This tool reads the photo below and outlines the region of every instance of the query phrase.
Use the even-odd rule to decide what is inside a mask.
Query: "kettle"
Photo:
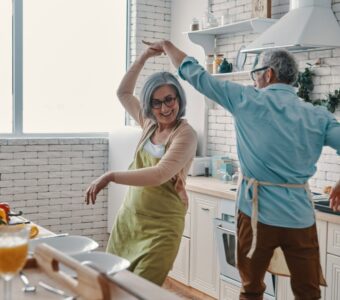
[[[228,73],[232,72],[233,67],[232,64],[233,63],[228,63],[228,62],[225,57],[222,62],[219,66],[218,71],[220,73]]]

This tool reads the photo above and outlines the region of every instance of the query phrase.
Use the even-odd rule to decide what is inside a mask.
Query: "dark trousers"
[[[291,276],[291,286],[296,300],[305,300],[320,299],[321,295],[319,284],[321,275],[319,249],[316,226],[315,224],[310,227],[301,229],[270,226],[258,222],[257,227],[257,244],[256,249],[251,259],[246,257],[251,245],[252,238],[251,219],[240,211],[237,224],[238,232],[238,267],[242,282],[242,289],[240,295],[240,299],[262,300],[264,291],[266,287],[263,280],[275,248],[280,246],[283,251]]]

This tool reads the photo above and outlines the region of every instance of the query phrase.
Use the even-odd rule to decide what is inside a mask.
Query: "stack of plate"
[[[65,235],[63,236],[56,236],[34,239],[29,241],[29,252],[33,253],[37,245],[44,243],[56,249],[64,254],[69,255],[80,262],[90,262],[96,266],[103,272],[109,275],[112,275],[129,267],[130,263],[125,259],[112,254],[98,251],[92,251],[98,248],[98,243],[88,237],[73,235]],[[75,273],[70,269],[65,266],[61,265],[60,270],[74,277]]]

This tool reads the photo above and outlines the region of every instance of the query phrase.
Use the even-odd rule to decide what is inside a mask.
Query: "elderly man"
[[[296,299],[320,299],[320,284],[325,284],[319,262],[319,250],[314,212],[307,180],[316,172],[316,164],[321,154],[323,146],[331,146],[340,156],[340,124],[331,113],[320,107],[315,107],[300,100],[291,85],[297,80],[298,66],[293,56],[285,50],[267,51],[261,54],[260,67],[251,72],[255,87],[243,85],[227,81],[220,81],[213,77],[193,58],[188,56],[168,41],[157,42],[149,45],[152,49],[165,52],[178,69],[179,75],[200,92],[225,108],[234,116],[238,155],[243,178],[240,184],[237,205],[239,214],[237,223],[238,249],[238,267],[242,281],[240,299],[262,299],[265,286],[263,279],[267,268],[275,273],[290,273],[292,289]],[[340,209],[340,180],[331,193],[331,204],[333,209]],[[281,261],[283,253],[285,260]]]

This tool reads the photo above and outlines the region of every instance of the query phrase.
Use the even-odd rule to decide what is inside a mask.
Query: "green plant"
[[[305,68],[304,72],[299,72],[298,79],[296,83],[296,85],[298,88],[297,95],[301,98],[305,100],[307,102],[313,102],[310,98],[309,94],[313,91],[314,87],[313,78],[314,73],[311,70],[312,64],[307,64],[310,66]]]
[[[310,95],[314,88],[313,78],[314,74],[312,70],[313,65],[307,63],[308,67],[306,67],[304,71],[299,73],[297,81],[295,85],[298,88],[297,95],[305,101],[313,104],[314,105],[321,105],[326,107],[330,112],[334,113],[336,109],[340,103],[340,89],[336,90],[332,93],[330,92],[325,99],[321,99],[311,100]]]
[[[336,109],[340,103],[340,89],[336,90],[335,89],[334,93],[329,93],[327,97],[327,108],[330,112],[334,113]]]

